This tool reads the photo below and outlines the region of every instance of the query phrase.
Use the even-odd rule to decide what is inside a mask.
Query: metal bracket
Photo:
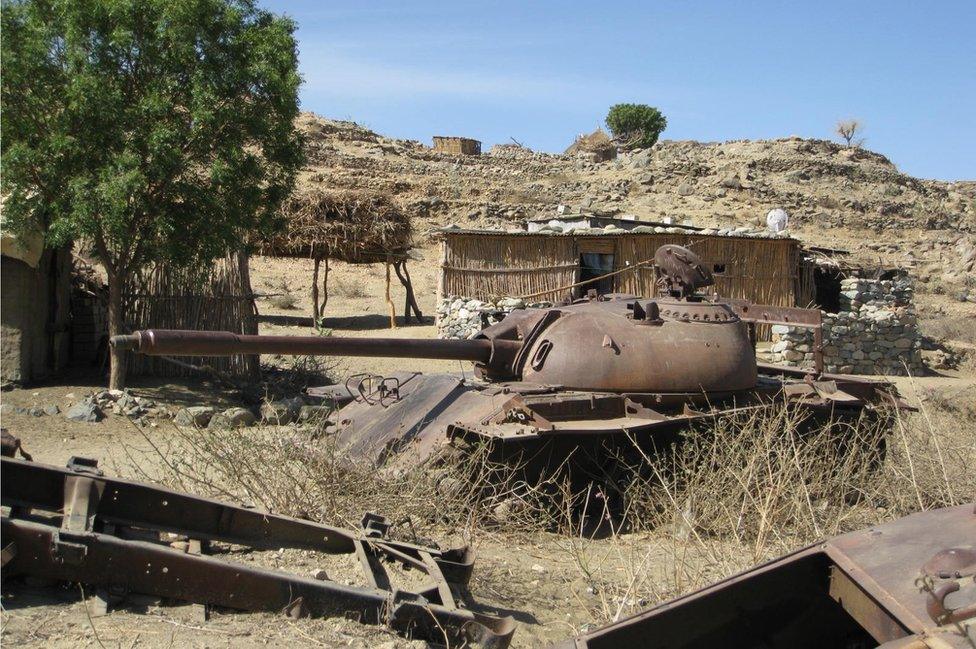
[[[101,476],[105,473],[98,468],[98,461],[95,459],[76,456],[72,456],[68,461],[66,468],[72,472],[88,474],[96,476]]]
[[[76,566],[83,564],[88,554],[88,548],[86,544],[82,542],[84,536],[64,531],[55,531],[53,534],[50,547],[51,555],[58,563]]]

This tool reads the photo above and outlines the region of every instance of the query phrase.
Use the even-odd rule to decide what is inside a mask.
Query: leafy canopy
[[[242,245],[249,232],[271,232],[279,203],[291,192],[302,157],[300,137],[292,125],[298,111],[297,52],[292,21],[256,8],[252,0],[24,0],[2,3],[2,139],[4,211],[8,227],[22,233],[39,226],[54,246],[78,239],[91,244],[112,278],[124,278],[150,259],[186,263],[206,261]]]
[[[616,104],[610,108],[606,118],[606,124],[616,139],[624,141],[629,148],[648,148],[654,145],[667,125],[667,121],[663,114],[656,108],[645,104]]]

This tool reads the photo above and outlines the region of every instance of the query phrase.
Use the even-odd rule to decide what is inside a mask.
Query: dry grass
[[[976,316],[959,316],[957,317],[945,317],[929,319],[923,322],[923,329],[927,335],[937,340],[955,341],[970,344],[976,344]]]
[[[363,298],[369,296],[365,283],[361,278],[355,277],[336,277],[332,283],[330,289],[332,293],[338,296],[348,298]]]
[[[296,308],[297,304],[297,298],[291,293],[285,293],[273,296],[269,298],[269,301],[272,306],[278,309],[285,310],[291,310]]]
[[[845,438],[856,442],[840,444],[837,434],[824,427],[801,435],[797,413],[781,408],[743,419],[718,422],[712,427],[691,432],[666,466],[658,466],[652,479],[634,482],[630,516],[644,531],[637,534],[616,532],[598,542],[578,532],[564,537],[559,546],[574,559],[577,569],[598,597],[584,601],[592,619],[597,625],[621,618],[645,606],[670,599],[817,540],[923,510],[970,502],[976,492],[976,437],[976,411],[954,406],[944,409],[925,408],[911,415],[893,415],[892,427],[881,448],[874,444],[885,430],[866,421],[848,430]]]
[[[578,621],[601,625],[820,539],[925,509],[952,505],[971,500],[976,490],[976,412],[931,401],[919,413],[892,413],[888,428],[866,419],[854,425],[803,428],[799,412],[781,406],[686,432],[682,444],[662,453],[625,488],[624,520],[606,510],[580,513],[581,508],[599,508],[600,498],[566,492],[559,474],[542,484],[523,484],[511,468],[489,465],[480,448],[439,465],[400,473],[381,471],[348,457],[321,427],[257,427],[232,431],[181,429],[169,446],[154,451],[165,466],[161,478],[174,487],[257,505],[273,511],[354,527],[365,510],[381,512],[400,522],[410,520],[411,533],[440,538],[445,528],[459,529],[466,538],[536,539],[554,563],[565,565],[582,613]],[[473,588],[525,603],[531,596],[517,597],[518,583],[538,576],[485,570]],[[598,538],[582,520],[608,519]]]

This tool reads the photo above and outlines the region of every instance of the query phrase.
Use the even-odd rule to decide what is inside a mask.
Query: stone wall
[[[493,302],[455,296],[449,296],[442,300],[438,306],[436,319],[439,338],[471,339],[486,326],[500,321],[513,310],[527,308],[547,308],[552,306],[552,302],[534,302],[528,303],[518,298],[501,298]]]
[[[828,372],[895,375],[922,373],[921,348],[921,336],[912,304],[913,290],[911,278],[900,277],[890,280],[875,280],[852,278],[841,280],[840,312],[823,314],[824,369]],[[773,326],[773,342],[769,357],[770,362],[799,367],[813,368],[813,330],[783,326]]]

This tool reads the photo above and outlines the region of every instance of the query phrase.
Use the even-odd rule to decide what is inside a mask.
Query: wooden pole
[[[312,322],[313,328],[317,326],[319,315],[319,295],[318,282],[320,263],[320,259],[315,256],[313,264],[313,273],[311,294],[312,298]]]
[[[328,281],[330,268],[329,261],[329,257],[325,256],[324,261],[323,278],[322,287],[322,302],[319,315],[320,317],[324,318],[326,307],[328,300]]]
[[[395,306],[391,298],[390,285],[391,281],[390,266],[390,261],[388,257],[385,266],[385,297],[389,308],[390,316],[390,329],[396,329],[397,327],[395,319],[396,316],[395,311]]]

